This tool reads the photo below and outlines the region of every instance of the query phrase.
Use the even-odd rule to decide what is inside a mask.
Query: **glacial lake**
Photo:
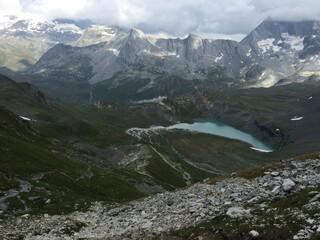
[[[236,129],[230,126],[215,120],[201,119],[197,119],[193,124],[183,123],[175,124],[166,128],[169,129],[183,129],[193,131],[210,134],[238,140],[248,143],[252,145],[252,149],[263,152],[272,152],[273,150],[272,148],[251,135]]]

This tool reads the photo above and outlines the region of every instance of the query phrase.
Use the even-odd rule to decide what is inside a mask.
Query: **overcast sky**
[[[319,19],[320,15],[320,0],[0,0],[0,21],[4,21],[4,16],[9,15],[16,15],[26,18],[47,18],[51,19],[56,18],[90,19],[98,23],[111,24],[129,28],[135,27],[140,29],[147,33],[165,32],[174,36],[183,36],[189,33],[194,33],[202,36],[215,38],[219,37],[226,38],[239,39],[243,36],[248,33],[262,21],[268,17],[284,20],[294,20]]]

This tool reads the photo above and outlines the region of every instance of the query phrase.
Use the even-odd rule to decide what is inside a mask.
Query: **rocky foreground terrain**
[[[59,216],[41,215],[31,215],[27,214],[0,220],[0,236],[4,239],[149,239],[153,238],[178,239],[189,231],[192,239],[215,239],[213,233],[212,238],[206,238],[205,233],[198,230],[205,229],[204,224],[210,225],[210,229],[216,233],[221,232],[243,231],[239,228],[247,229],[241,234],[241,239],[259,238],[271,234],[278,239],[282,238],[276,235],[277,229],[289,231],[284,239],[289,236],[293,239],[318,239],[320,234],[320,158],[314,157],[306,160],[288,160],[263,167],[232,174],[230,177],[205,181],[175,192],[168,192],[123,204],[118,204],[111,206],[96,202],[87,212],[74,212],[68,215]],[[215,221],[219,227],[215,227]]]

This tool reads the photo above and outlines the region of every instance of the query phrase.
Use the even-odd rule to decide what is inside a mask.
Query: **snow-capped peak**
[[[58,32],[62,33],[67,32],[77,34],[81,34],[83,30],[79,27],[73,23],[62,23],[52,20],[54,21],[49,21],[33,19],[29,19],[9,18],[4,17],[0,18],[0,30],[4,29],[8,29],[11,32],[17,32],[15,31],[23,32],[43,34],[50,32]]]
[[[18,18],[15,16],[10,16],[6,15],[8,16],[0,16],[0,30],[7,28],[11,26],[16,22]]]
[[[82,29],[77,26],[73,24],[69,24],[65,23],[64,24],[60,23],[54,25],[54,29],[57,31],[64,32],[62,31],[67,31],[76,33],[80,34],[84,31]]]

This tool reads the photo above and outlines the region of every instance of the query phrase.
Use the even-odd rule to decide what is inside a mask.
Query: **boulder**
[[[291,179],[287,178],[283,180],[282,187],[283,191],[287,192],[289,191],[296,185]]]
[[[255,238],[258,237],[259,237],[259,233],[257,231],[253,230],[252,229],[249,233],[249,235],[250,235]]]
[[[250,210],[245,210],[244,208],[240,207],[232,207],[228,209],[226,215],[227,215],[232,218],[241,218],[249,215],[250,214]]]

